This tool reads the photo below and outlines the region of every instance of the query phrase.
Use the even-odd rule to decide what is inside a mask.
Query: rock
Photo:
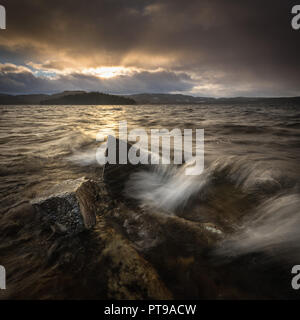
[[[64,234],[65,233],[68,231],[66,227],[63,225],[59,223],[55,223],[54,225],[51,225],[51,228],[54,233]]]
[[[128,181],[131,174],[140,170],[149,170],[150,165],[142,164],[131,164],[128,158],[128,153],[131,148],[135,148],[131,144],[119,139],[109,135],[108,140],[108,146],[116,144],[116,164],[106,163],[103,169],[103,179],[109,192],[113,197],[118,199],[125,197],[124,188],[125,190],[125,185]],[[119,152],[120,148],[127,150],[127,164],[120,164],[119,161],[120,156]],[[108,154],[108,150],[106,150],[106,157]]]
[[[79,233],[94,226],[96,222],[97,202],[100,195],[99,188],[96,182],[83,178],[73,180],[68,180],[50,189],[38,198],[31,201],[32,205],[41,216],[46,217],[51,225],[54,232],[72,234],[74,235]]]
[[[103,270],[102,276],[104,274],[107,282],[107,298],[121,300],[119,299],[131,300],[152,299],[156,300],[167,299],[172,299],[173,296],[159,276],[154,267],[137,252],[126,238],[116,230],[105,224],[100,227],[98,234],[105,246],[99,257],[99,265],[96,270]]]

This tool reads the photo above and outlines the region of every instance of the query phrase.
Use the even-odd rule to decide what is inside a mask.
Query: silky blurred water
[[[135,128],[154,129],[166,128],[170,130],[174,128],[185,129],[205,129],[205,166],[208,167],[215,159],[223,162],[243,160],[253,168],[254,163],[260,168],[259,174],[282,176],[296,184],[300,175],[299,165],[300,153],[300,106],[292,105],[265,105],[261,103],[238,105],[158,105],[112,106],[0,106],[0,207],[2,212],[17,202],[32,198],[42,189],[65,179],[76,178],[84,175],[92,177],[97,175],[99,168],[93,160],[95,156],[95,151],[99,143],[94,139],[101,128],[117,129],[120,121],[128,121],[128,130]]]
[[[205,104],[197,105],[74,106],[0,106],[0,207],[1,263],[8,269],[9,297],[62,298],[80,297],[95,298],[103,286],[103,270],[110,270],[112,266],[108,263],[100,273],[98,264],[103,244],[98,238],[106,228],[106,223],[123,232],[132,247],[146,254],[161,276],[165,275],[169,285],[180,287],[179,298],[198,297],[198,279],[200,296],[204,291],[204,297],[232,297],[231,288],[241,290],[241,297],[286,298],[286,293],[290,294],[290,271],[292,266],[300,262],[300,191],[299,187],[300,131],[300,105],[252,103],[237,105]],[[96,150],[100,144],[95,138],[100,129],[117,129],[120,121],[127,121],[128,129],[144,129],[148,132],[152,129],[204,129],[205,170],[200,176],[186,176],[184,169],[186,164],[179,168],[171,165],[153,166],[148,170],[118,171],[121,176],[125,172],[125,193],[141,205],[126,214],[126,205],[117,197],[113,201],[113,208],[103,199],[104,217],[93,232],[70,238],[55,234],[49,226],[43,226],[30,216],[26,221],[26,207],[22,206],[13,214],[9,209],[36,197],[46,189],[68,179],[76,179],[84,176],[96,180],[102,177],[103,169],[96,161]],[[211,275],[224,282],[224,289],[211,296],[209,282]],[[183,269],[179,263],[172,271],[173,261],[179,261],[184,257],[193,261],[188,269]],[[212,237],[210,233],[217,234],[218,240],[208,245],[201,240]],[[114,213],[114,209],[119,213],[120,222]],[[119,183],[118,177],[110,183]],[[109,191],[109,181],[104,181]],[[164,221],[172,221],[168,224],[160,223]]]

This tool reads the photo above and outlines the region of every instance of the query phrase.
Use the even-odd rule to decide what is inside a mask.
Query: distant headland
[[[6,95],[0,94],[0,105],[22,105],[26,104],[35,105],[131,105],[136,104],[135,100],[129,97],[125,97],[116,95],[113,95],[96,92],[74,91],[66,91],[57,94],[49,95],[42,94],[24,95]]]
[[[146,93],[127,95],[115,95],[96,92],[74,91],[64,91],[64,92],[53,94],[39,94],[17,95],[0,94],[0,105],[123,105],[146,104],[152,105],[159,104],[227,104],[250,103],[264,102],[265,103],[285,103],[300,104],[300,97],[236,97],[224,98],[202,97],[198,97],[187,95],[177,94]]]

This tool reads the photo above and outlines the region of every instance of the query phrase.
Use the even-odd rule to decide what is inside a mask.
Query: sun
[[[91,68],[84,70],[84,73],[96,76],[100,78],[106,78],[104,79],[112,78],[117,76],[129,74],[132,71],[128,68],[118,66],[114,66],[112,67],[103,67]]]

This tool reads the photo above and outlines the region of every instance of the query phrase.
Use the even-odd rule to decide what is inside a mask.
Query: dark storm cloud
[[[103,79],[90,75],[85,75],[76,73],[65,75],[61,75],[53,79],[45,77],[38,77],[29,69],[25,67],[20,67],[10,64],[0,64],[0,92],[7,93],[28,93],[41,92],[39,93],[55,92],[63,90],[100,90],[100,91],[120,94],[146,92],[156,92],[161,93],[187,91],[191,90],[194,84],[191,78],[187,75],[183,73],[176,74],[171,72],[160,71],[154,72],[137,72],[130,75],[124,75],[108,79]]]
[[[300,32],[291,29],[291,9],[296,1],[280,0],[247,0],[239,1],[209,0],[162,0],[158,1],[128,0],[53,1],[30,0],[21,1],[11,0],[1,2],[7,9],[7,30],[0,33],[1,52],[0,58],[5,57],[1,62],[10,62],[24,65],[29,62],[43,64],[47,61],[48,68],[52,66],[60,70],[68,64],[77,67],[96,67],[110,65],[133,67],[152,70],[160,67],[168,71],[153,82],[153,75],[137,73],[131,78],[137,80],[127,83],[123,78],[102,80],[98,78],[85,79],[86,75],[79,75],[83,88],[88,82],[92,89],[100,83],[111,91],[132,91],[135,84],[137,90],[150,89],[157,92],[180,91],[217,95],[300,95]],[[193,77],[193,81],[179,80],[174,72],[182,72]],[[50,81],[33,77],[32,83]],[[63,77],[74,77],[74,75],[61,75],[59,79]],[[137,77],[144,77],[140,85]],[[112,82],[119,84],[110,89]],[[10,81],[12,90],[15,82]],[[169,79],[163,78],[168,73]],[[20,61],[23,53],[24,61]]]

